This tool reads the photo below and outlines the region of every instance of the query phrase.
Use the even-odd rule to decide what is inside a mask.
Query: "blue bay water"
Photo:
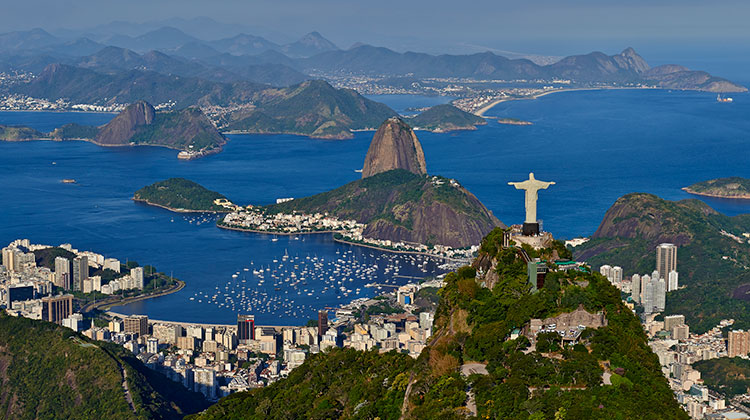
[[[84,142],[54,142],[0,143],[0,198],[0,243],[23,237],[38,243],[57,244],[65,242],[123,260],[130,259],[149,264],[188,282],[183,292],[118,308],[122,312],[148,314],[151,318],[201,322],[232,323],[241,309],[240,298],[254,302],[250,312],[255,313],[260,324],[297,324],[313,317],[317,310],[376,292],[362,286],[373,280],[356,273],[333,273],[337,265],[357,267],[361,272],[374,267],[374,280],[402,283],[407,279],[393,277],[393,266],[400,266],[399,275],[416,276],[437,272],[434,262],[418,269],[412,259],[334,243],[329,235],[273,238],[269,236],[221,230],[210,220],[184,216],[130,201],[134,191],[147,184],[173,176],[186,177],[222,193],[237,203],[267,204],[280,197],[300,197],[322,192],[357,179],[373,132],[360,132],[350,141],[325,141],[285,135],[235,135],[220,154],[189,162],[177,161],[175,151],[155,147],[105,148]],[[546,229],[562,239],[593,234],[606,210],[618,197],[631,192],[649,192],[671,200],[691,197],[679,189],[696,181],[725,176],[750,176],[750,94],[733,95],[734,104],[720,104],[708,93],[622,90],[557,93],[534,100],[502,102],[487,114],[533,121],[533,126],[506,126],[493,121],[477,130],[440,134],[417,132],[426,154],[428,172],[458,179],[506,224],[523,221],[523,194],[506,184],[524,179],[533,170],[539,179],[558,182],[539,194],[539,215]],[[46,131],[66,123],[104,124],[111,114],[1,112],[0,124],[25,124]],[[266,276],[264,285],[252,273],[253,268],[282,265],[285,253],[301,267],[317,273],[293,289]],[[750,212],[749,202],[706,199],[716,209],[730,215]],[[435,98],[377,97],[397,109],[434,104]],[[336,282],[342,280],[347,290],[362,289],[343,297]],[[75,178],[78,184],[61,184],[62,178]],[[307,257],[322,259],[315,268]]]

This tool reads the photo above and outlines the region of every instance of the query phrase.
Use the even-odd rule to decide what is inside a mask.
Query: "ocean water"
[[[177,161],[175,151],[155,147],[105,148],[84,142],[0,142],[0,244],[23,236],[37,243],[57,244],[66,242],[113,257],[151,264],[188,282],[183,292],[115,308],[124,313],[146,313],[152,318],[211,323],[233,323],[238,312],[255,313],[258,324],[285,325],[304,323],[320,309],[379,292],[363,286],[370,282],[403,284],[409,279],[393,276],[397,266],[399,276],[420,276],[440,272],[435,263],[334,243],[329,235],[277,237],[216,229],[212,218],[180,215],[130,201],[134,191],[147,184],[173,176],[186,177],[222,193],[237,203],[267,204],[281,197],[300,197],[326,191],[358,178],[373,132],[359,132],[352,140],[326,141],[286,135],[233,135],[222,153],[194,161]],[[506,224],[523,222],[523,194],[506,183],[524,180],[532,170],[537,178],[557,184],[539,192],[538,212],[546,230],[563,239],[593,234],[607,209],[618,197],[631,192],[649,192],[671,200],[692,198],[679,188],[698,181],[722,176],[750,176],[750,94],[735,94],[733,104],[719,104],[712,93],[622,90],[557,93],[533,100],[500,103],[487,114],[533,121],[533,126],[506,126],[493,121],[477,130],[441,134],[417,132],[425,152],[428,172],[454,178],[470,190]],[[113,116],[108,114],[1,112],[0,124],[27,124],[44,131],[69,122],[103,124]],[[729,215],[750,212],[750,202],[704,199],[713,207]],[[377,97],[395,109],[433,104],[434,98]],[[264,284],[251,270],[275,268],[279,280],[264,274]],[[293,286],[289,276],[292,271],[307,278]],[[61,184],[62,178],[75,178],[77,184]]]

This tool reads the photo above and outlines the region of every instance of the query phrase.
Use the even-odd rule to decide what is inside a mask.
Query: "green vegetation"
[[[436,316],[433,338],[416,361],[397,353],[360,352],[349,349],[339,349],[313,356],[286,378],[266,388],[230,396],[193,419],[286,418],[364,418],[398,419],[404,406],[406,419],[465,419],[469,413],[468,396],[474,394],[478,418],[497,419],[624,419],[637,418],[688,419],[687,415],[675,400],[638,320],[622,302],[618,291],[601,275],[582,272],[551,272],[539,292],[532,294],[526,276],[526,265],[515,248],[501,248],[502,230],[497,228],[484,241],[474,267],[464,267],[446,277],[446,285],[439,291],[440,301]],[[574,310],[581,306],[590,312],[603,312],[608,320],[608,326],[583,331],[578,344],[562,346],[557,335],[542,334],[536,348],[531,350],[529,340],[524,336],[510,340],[511,331],[527,325],[532,318],[543,318]],[[482,261],[493,261],[498,280],[492,289],[480,287],[483,279],[476,274]],[[486,366],[487,374],[461,375],[458,370],[464,363],[480,363]],[[612,385],[604,385],[604,372],[610,373]]]
[[[418,115],[407,120],[410,125],[423,129],[440,132],[458,130],[475,129],[477,125],[484,125],[488,123],[483,118],[464,111],[450,104],[441,104],[430,108]]]
[[[99,131],[98,127],[80,125],[75,123],[70,123],[56,129],[50,133],[51,137],[57,140],[76,140],[80,139],[85,140],[89,140],[94,139]]]
[[[750,199],[750,179],[738,177],[729,177],[705,181],[690,185],[683,190],[693,194],[704,195],[727,198],[735,198]]]
[[[736,395],[746,394],[750,388],[750,360],[743,359],[737,357],[733,358],[721,358],[699,361],[693,364],[694,368],[701,372],[701,376],[706,386],[715,391],[725,395],[730,398]]]
[[[171,178],[166,180],[154,183],[135,192],[134,196],[134,200],[139,201],[143,201],[149,204],[162,206],[172,210],[205,211],[209,211],[222,212],[227,210],[222,206],[214,204],[214,200],[221,199],[226,200],[226,197],[216,192],[209,190],[194,182],[183,178]]]
[[[500,223],[474,196],[461,186],[451,184],[450,180],[440,177],[417,175],[402,169],[396,169],[355,181],[331,191],[266,207],[267,211],[273,213],[281,212],[328,213],[342,219],[352,219],[368,224],[364,236],[429,244],[440,244],[461,247],[478,243],[485,234]]]
[[[160,145],[183,150],[205,150],[209,151],[220,148],[226,142],[223,136],[200,110],[196,107],[191,107],[182,110],[156,113],[153,123],[140,126],[130,140],[137,144]]]
[[[575,248],[576,258],[590,262],[594,268],[604,264],[618,265],[624,268],[626,275],[651,273],[655,266],[655,248],[659,243],[670,242],[678,245],[678,266],[680,285],[686,287],[668,294],[665,314],[684,314],[692,331],[702,333],[717,325],[721,319],[735,318],[737,328],[750,328],[750,304],[746,285],[750,284],[750,272],[745,267],[750,266],[750,245],[742,234],[750,231],[750,214],[730,217],[717,212],[701,201],[692,199],[673,202],[648,194],[630,194],[621,198],[609,209],[597,231],[589,242]]]
[[[47,139],[48,135],[31,128],[22,126],[14,126],[0,125],[0,140],[11,141],[21,141],[43,139]]]
[[[247,111],[238,111],[229,117],[225,125],[228,130],[252,133],[287,133],[305,135],[318,138],[344,139],[352,138],[351,129],[364,129],[377,127],[386,119],[397,114],[384,104],[368,100],[352,89],[336,89],[323,80],[312,80],[286,88],[265,90],[258,95],[255,101],[257,108]]]
[[[243,419],[332,419],[337,418],[380,419],[398,419],[409,377],[408,371],[415,362],[409,356],[393,352],[381,354],[376,351],[362,352],[351,349],[334,349],[329,352],[313,355],[301,366],[292,371],[288,378],[266,387],[247,392],[232,394],[199,415],[187,417],[194,420],[220,419],[224,420]]]
[[[446,286],[440,291],[441,299],[436,316],[434,338],[418,360],[414,372],[420,372],[409,396],[410,418],[461,418],[465,412],[466,390],[470,386],[475,395],[479,418],[550,419],[623,418],[688,418],[673,397],[661,372],[658,360],[647,345],[647,340],[638,320],[621,302],[619,292],[600,275],[580,272],[554,272],[549,274],[542,289],[532,295],[526,278],[525,265],[515,249],[501,249],[501,229],[496,229],[483,243],[477,263],[488,258],[496,262],[498,280],[493,289],[482,288],[475,267],[464,267],[446,277]],[[576,309],[580,304],[589,312],[603,311],[609,321],[606,327],[584,330],[580,344],[561,349],[558,337],[543,335],[535,351],[527,352],[528,340],[522,336],[514,340],[508,339],[512,330],[524,326],[533,318],[541,319]],[[472,375],[467,378],[454,373],[458,367],[470,361],[486,363],[488,375]],[[622,373],[613,385],[603,385],[602,376],[605,369]],[[547,357],[541,352],[554,352],[556,357]]]
[[[33,251],[37,267],[45,267],[55,272],[55,259],[58,257],[62,257],[71,261],[75,258],[75,254],[63,248],[57,247],[52,247]]]
[[[201,395],[185,390],[182,386],[147,368],[131,354],[120,346],[110,343],[94,342],[68,329],[47,322],[12,317],[2,314],[0,321],[0,410],[7,419],[175,419],[204,409],[207,404]],[[133,401],[135,413],[130,407],[125,397],[122,368],[127,371],[127,382]]]

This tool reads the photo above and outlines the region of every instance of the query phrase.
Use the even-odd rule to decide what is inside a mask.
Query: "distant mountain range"
[[[544,66],[524,58],[513,59],[490,52],[462,55],[436,55],[414,52],[401,53],[385,48],[358,43],[346,50],[341,49],[317,32],[311,32],[295,42],[279,44],[262,37],[243,33],[215,40],[202,40],[171,26],[163,26],[135,36],[109,33],[65,38],[52,35],[41,29],[0,34],[0,69],[28,70],[37,73],[51,63],[61,63],[109,72],[124,71],[136,69],[223,82],[246,81],[282,86],[299,83],[314,73],[426,78],[454,77],[487,80],[527,81],[563,79],[576,84],[642,84],[672,89],[687,89],[717,92],[745,92],[745,87],[700,71],[693,71],[678,65],[665,65],[652,68],[634,49],[628,48],[618,54],[609,55],[599,52],[566,57]]]

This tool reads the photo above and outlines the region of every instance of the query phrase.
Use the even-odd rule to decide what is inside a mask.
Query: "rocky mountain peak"
[[[643,73],[649,70],[650,68],[649,64],[631,47],[629,47],[624,50],[618,55],[614,57],[620,66],[633,70],[638,73]]]
[[[381,124],[374,136],[367,153],[363,168],[362,177],[365,178],[380,173],[395,169],[403,169],[419,175],[426,174],[426,164],[423,151],[420,143],[411,127],[398,117],[391,117]]]
[[[102,128],[96,138],[96,142],[103,144],[127,144],[136,132],[138,127],[151,124],[155,118],[156,112],[152,105],[144,101],[139,101],[130,105]]]

